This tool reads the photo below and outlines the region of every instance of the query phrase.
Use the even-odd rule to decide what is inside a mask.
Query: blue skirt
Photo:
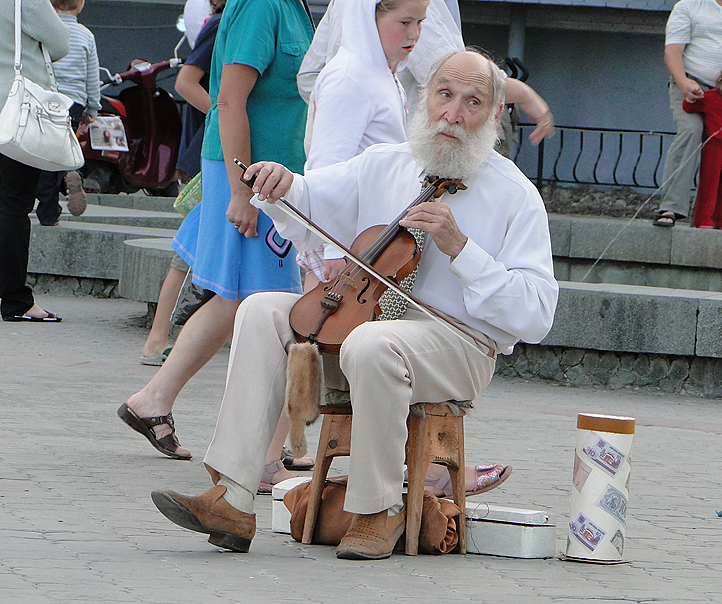
[[[186,217],[172,243],[173,248],[193,270],[193,281],[198,285],[228,299],[237,300],[258,292],[275,291],[301,293],[300,271],[295,261],[296,251],[291,242],[280,237],[270,219],[263,212],[259,212],[257,225],[258,237],[246,238],[227,220],[226,213],[231,193],[224,162],[202,158],[202,200]]]

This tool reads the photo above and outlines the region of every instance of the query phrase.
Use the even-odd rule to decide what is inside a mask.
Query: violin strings
[[[400,228],[398,224],[403,218],[411,207],[413,207],[429,200],[439,188],[432,185],[424,187],[421,193],[393,222],[389,224],[359,256],[366,264],[371,264],[377,257],[389,244],[397,234]],[[354,263],[351,271],[344,273],[347,277],[353,280],[366,271]],[[336,289],[338,281],[338,276],[336,281],[329,291],[332,289],[337,293],[342,294],[350,287],[345,279]],[[336,290],[341,288],[341,292]]]

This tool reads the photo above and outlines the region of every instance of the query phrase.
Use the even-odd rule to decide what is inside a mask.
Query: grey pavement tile
[[[497,461],[514,465],[514,474],[502,487],[472,500],[491,504],[547,510],[555,518],[557,552],[565,548],[577,413],[581,411],[637,416],[639,425],[634,441],[625,555],[632,563],[616,566],[574,564],[557,560],[521,560],[477,555],[410,558],[396,555],[386,561],[363,563],[336,560],[333,548],[302,545],[271,531],[271,498],[257,498],[259,531],[248,556],[220,552],[203,536],[171,525],[154,507],[148,495],[154,488],[170,488],[190,495],[202,492],[211,485],[201,459],[212,434],[225,378],[228,349],[222,350],[183,390],[174,409],[180,439],[196,456],[189,464],[164,458],[114,416],[120,403],[146,383],[156,370],[138,365],[137,358],[147,331],[134,326],[134,318],[146,312],[142,304],[127,301],[53,297],[40,301],[66,318],[52,333],[46,326],[0,324],[0,402],[12,403],[14,411],[0,422],[0,602],[155,602],[159,601],[192,602],[339,602],[366,602],[487,601],[496,604],[653,601],[676,603],[721,601],[722,544],[717,537],[722,521],[713,515],[722,505],[719,468],[722,464],[722,406],[719,401],[655,394],[568,388],[496,378],[464,423],[468,462]],[[310,450],[315,450],[319,426],[309,429]],[[333,473],[345,473],[348,460],[338,460]]]

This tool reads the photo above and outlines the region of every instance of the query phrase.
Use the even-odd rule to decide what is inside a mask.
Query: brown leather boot
[[[406,515],[406,511],[404,507],[398,514],[388,517],[387,510],[374,514],[358,514],[354,515],[349,529],[337,547],[336,552],[337,558],[359,560],[388,558],[391,554],[396,543],[404,532]]]
[[[233,507],[222,497],[226,491],[226,487],[218,485],[200,495],[192,497],[185,496],[172,491],[153,491],[151,497],[158,510],[170,520],[183,528],[210,535],[208,541],[214,545],[242,553],[248,552],[252,540],[255,534],[256,524],[255,514],[245,513]]]

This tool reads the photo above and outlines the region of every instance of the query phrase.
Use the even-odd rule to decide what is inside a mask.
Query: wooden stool
[[[412,406],[407,420],[408,432],[406,447],[406,461],[408,476],[406,512],[406,555],[417,555],[422,508],[425,477],[429,463],[434,462],[445,465],[450,473],[454,501],[461,510],[457,523],[459,553],[466,554],[465,492],[463,410],[457,407],[458,415],[453,412],[449,405],[454,405],[453,401],[448,404],[442,403],[418,403]],[[324,416],[319,442],[302,540],[304,544],[311,544],[326,477],[334,457],[350,456],[352,410],[350,405],[321,405],[321,412]]]

